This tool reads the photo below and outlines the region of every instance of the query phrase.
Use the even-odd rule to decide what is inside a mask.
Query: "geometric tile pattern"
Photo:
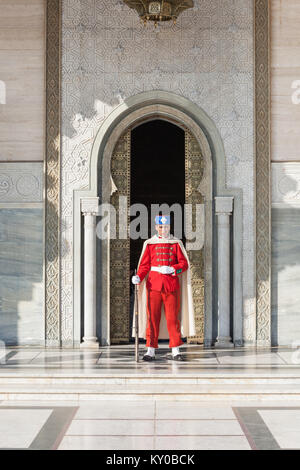
[[[135,457],[150,460],[150,456],[144,453],[139,457],[139,450],[230,450],[299,450],[300,414],[300,406],[236,406],[230,403],[209,403],[193,401],[178,402],[166,400],[162,401],[128,401],[120,397],[119,401],[82,402],[76,406],[68,406],[62,405],[54,407],[51,402],[40,405],[23,405],[13,402],[9,405],[0,404],[1,450],[115,450],[122,451],[135,450]],[[107,454],[104,460],[118,458],[125,454]],[[197,453],[193,458],[195,464],[200,457]]]
[[[110,239],[110,336],[111,344],[129,342],[130,336],[130,239]],[[122,196],[127,198],[127,214],[129,214],[130,198],[130,183],[131,173],[130,169],[131,159],[131,130],[127,130],[119,139],[114,149],[111,159],[111,175],[117,189],[111,196],[110,202],[116,210],[117,218],[116,227],[117,233],[120,233],[120,214],[123,208],[119,209],[119,198]],[[128,228],[130,221],[130,217],[127,215],[126,223]]]
[[[199,145],[196,139],[190,131],[186,129],[185,132],[185,204],[191,204],[192,230],[196,231],[195,221],[196,217],[195,213],[196,204],[204,204],[204,195],[198,190],[199,184],[203,179],[204,171],[204,159]],[[187,250],[190,263],[192,281],[192,289],[194,309],[195,327],[195,336],[188,338],[188,343],[204,343],[205,299],[204,250],[203,248],[199,250]]]

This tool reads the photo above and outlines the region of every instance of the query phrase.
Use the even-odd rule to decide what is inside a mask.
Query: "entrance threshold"
[[[167,347],[159,348],[156,360],[150,363],[142,361],[135,363],[134,356],[134,345],[102,347],[97,353],[92,351],[30,348],[7,348],[0,361],[0,400],[66,400],[138,400],[197,400],[247,400],[251,399],[268,400],[300,400],[300,369],[294,349],[283,348],[222,350],[206,349],[198,345],[188,345],[181,348],[185,361],[181,363],[170,361],[165,357],[171,352]]]

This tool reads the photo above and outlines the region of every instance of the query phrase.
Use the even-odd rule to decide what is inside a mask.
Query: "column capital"
[[[233,203],[234,197],[229,196],[223,197],[219,196],[221,197],[215,197],[215,211],[217,215],[223,215],[221,214],[227,215],[231,215],[233,211]]]
[[[99,198],[97,197],[85,197],[81,199],[81,212],[84,214],[98,215]]]

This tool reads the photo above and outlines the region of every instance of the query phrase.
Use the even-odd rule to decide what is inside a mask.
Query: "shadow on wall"
[[[117,106],[131,96],[150,90],[163,90],[185,95],[184,91],[188,89],[190,93],[200,94],[202,90],[198,78],[198,85],[192,93],[192,87],[183,87],[180,78],[184,70],[189,71],[189,78],[192,73],[207,72],[199,58],[199,50],[195,47],[189,46],[189,55],[186,51],[186,35],[191,33],[191,22],[186,22],[190,12],[184,12],[179,18],[177,24],[161,23],[155,28],[149,25],[146,29],[140,22],[136,13],[120,1],[120,9],[116,9],[115,1],[107,3],[104,7],[106,15],[96,7],[95,16],[91,16],[89,11],[85,8],[80,11],[77,18],[72,16],[68,22],[67,14],[64,15],[64,28],[65,40],[62,45],[64,59],[68,66],[64,67],[62,73],[62,80],[66,85],[66,93],[62,95],[63,124],[62,133],[68,139],[74,139],[79,130],[92,128],[100,122]],[[178,42],[175,55],[170,53],[170,40]],[[107,24],[108,16],[114,19]],[[77,22],[75,32],[73,22]],[[203,35],[208,31],[203,27]],[[71,37],[73,42],[67,40]]]
[[[242,72],[250,72],[252,68],[252,59],[240,60],[241,51],[236,52],[233,39],[240,41],[241,34],[250,41],[252,33],[249,23],[252,14],[248,10],[245,16],[240,15],[240,4],[227,7],[226,16],[209,3],[204,6],[199,2],[195,2],[194,8],[181,13],[175,25],[171,22],[159,23],[155,29],[153,23],[143,27],[137,14],[120,0],[101,1],[91,0],[87,9],[86,2],[79,2],[75,9],[65,7],[63,15],[63,35],[62,42],[63,60],[62,81],[64,85],[62,99],[62,131],[66,139],[75,139],[78,127],[89,130],[99,127],[99,123],[118,105],[129,97],[149,90],[163,90],[185,96],[192,101],[204,106],[215,122],[225,110],[220,109],[218,86],[222,86],[223,79],[216,79],[216,73],[228,74],[236,67]],[[232,119],[232,102],[225,111],[228,120]]]
[[[43,344],[44,336],[43,295],[43,210],[38,208],[27,209],[0,209],[0,340],[4,341],[6,345],[31,344]]]

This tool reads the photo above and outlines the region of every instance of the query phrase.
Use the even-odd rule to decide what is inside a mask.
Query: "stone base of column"
[[[80,345],[80,349],[88,349],[99,350],[99,343],[97,337],[88,337],[90,338],[83,337],[83,341]]]
[[[269,340],[257,340],[256,343],[256,347],[259,348],[266,348],[271,347],[271,341]]]
[[[217,348],[234,348],[234,343],[232,342],[230,337],[219,337],[215,343],[214,347]]]

